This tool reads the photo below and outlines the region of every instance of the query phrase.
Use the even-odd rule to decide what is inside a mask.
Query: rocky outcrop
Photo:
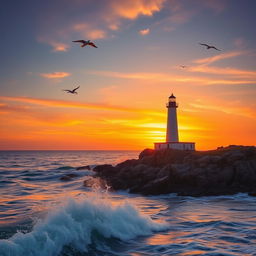
[[[140,193],[146,195],[155,195],[169,193],[176,193],[180,195],[202,196],[209,195],[213,195],[232,194],[240,192],[247,192],[252,195],[256,194],[256,148],[248,146],[228,146],[209,151],[184,151],[169,149],[159,151],[155,151],[151,149],[146,149],[140,153],[139,159],[128,160],[115,166],[107,165],[99,165],[94,168],[97,177],[104,179],[109,186],[116,190],[128,190],[132,193]]]

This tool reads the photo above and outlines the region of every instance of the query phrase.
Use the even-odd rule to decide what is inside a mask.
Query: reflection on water
[[[66,215],[67,211],[61,212],[56,220],[56,231],[60,227],[63,232],[65,225],[74,217],[78,229],[72,234],[75,236],[85,234],[93,234],[94,240],[88,248],[88,253],[81,254],[78,250],[60,243],[67,250],[59,255],[81,256],[90,255],[120,256],[195,255],[215,256],[220,255],[256,255],[256,199],[243,194],[231,196],[209,197],[196,198],[188,197],[178,197],[174,195],[166,195],[145,197],[137,195],[131,195],[125,192],[108,192],[95,186],[93,191],[89,188],[84,186],[84,180],[91,177],[92,173],[85,170],[75,170],[77,166],[111,163],[116,164],[120,159],[135,158],[139,152],[109,152],[105,151],[95,152],[81,152],[57,152],[8,152],[0,155],[1,164],[0,171],[0,240],[9,238],[18,231],[26,233],[32,231],[39,219],[45,220],[49,213],[55,213],[53,209],[60,208],[70,200],[86,199],[89,203],[81,210],[75,203],[68,211],[73,214],[71,219]],[[165,229],[150,231],[150,225],[144,223],[138,216],[138,213],[151,218],[157,224],[165,223]],[[126,202],[137,210],[133,211],[128,207],[123,210],[111,211],[111,207],[115,207]],[[98,231],[96,236],[92,233],[86,233],[94,219],[97,220],[94,224]],[[95,200],[95,195],[105,203],[104,210],[98,205],[92,204]],[[107,238],[103,236],[113,228],[116,236]],[[130,239],[120,239],[125,236],[126,229],[132,234],[136,234]],[[70,174],[74,174],[70,179],[64,180],[60,178]],[[89,216],[95,214],[87,224],[85,213]],[[76,238],[69,233],[69,241]],[[51,233],[46,224],[43,229]],[[3,254],[3,256],[10,256],[10,254]],[[41,237],[40,230],[37,230],[39,235]],[[22,255],[28,255],[25,251]],[[81,217],[82,223],[78,222]],[[68,229],[72,228],[73,223]]]

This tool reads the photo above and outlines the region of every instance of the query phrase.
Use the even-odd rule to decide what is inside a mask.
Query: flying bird
[[[66,89],[62,91],[64,91],[68,92],[66,93],[77,94],[76,90],[81,86],[79,86],[77,87],[76,88],[72,90]]]
[[[76,40],[71,42],[80,43],[81,43],[81,47],[84,47],[88,45],[93,47],[98,48],[94,43],[89,40],[85,41],[86,40]]]
[[[186,68],[188,67],[184,65],[180,65],[181,68]]]
[[[222,50],[218,49],[214,46],[209,45],[204,43],[199,43],[199,44],[207,47],[207,49],[212,49],[210,48],[220,51]]]

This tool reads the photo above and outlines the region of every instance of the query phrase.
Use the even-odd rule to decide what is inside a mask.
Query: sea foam
[[[95,234],[104,238],[116,238],[124,241],[140,236],[150,235],[153,231],[160,231],[166,229],[166,224],[153,221],[149,216],[140,213],[136,207],[127,202],[120,204],[114,204],[108,198],[88,197],[90,198],[76,200],[70,199],[64,204],[57,209],[51,210],[44,220],[38,220],[30,233],[25,233],[18,232],[12,237],[6,240],[0,240],[0,255],[3,256],[55,256],[59,254],[65,246],[69,246],[81,252],[86,252],[90,244],[94,242],[94,238]]]

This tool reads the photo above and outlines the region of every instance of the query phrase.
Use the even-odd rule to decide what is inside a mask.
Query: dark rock
[[[111,165],[106,164],[104,165],[99,165],[94,168],[93,171],[97,173],[99,177],[100,176],[105,177],[111,175],[113,175],[116,171],[116,169]]]
[[[146,185],[142,186],[141,191],[142,194],[147,195],[157,195],[161,194],[168,193],[168,187],[169,177],[167,176],[153,180],[150,182],[146,183]],[[136,192],[135,190],[134,192]]]
[[[166,193],[176,193],[179,195],[202,196],[213,195],[232,194],[240,192],[248,192],[253,193],[256,182],[256,147],[251,147],[230,145],[232,146],[218,148],[217,150],[201,151],[185,151],[169,149],[157,151],[146,149],[140,153],[139,158],[125,161],[119,164],[114,167],[110,165],[101,165],[94,168],[96,176],[104,179],[109,185],[115,189],[127,189],[132,193],[139,193],[147,195],[152,194],[154,195]]]
[[[116,165],[115,167],[119,169],[121,169],[125,167],[130,167],[135,166],[138,162],[137,160],[133,159],[129,160],[127,160],[123,162]]]
[[[155,152],[155,150],[151,149],[147,149],[149,148],[145,149],[139,154],[139,159],[141,159],[147,156],[150,156],[154,154]]]
[[[249,192],[248,195],[256,197],[256,191],[251,191],[253,192]]]
[[[88,165],[85,166],[77,167],[76,170],[91,170],[91,167]]]

